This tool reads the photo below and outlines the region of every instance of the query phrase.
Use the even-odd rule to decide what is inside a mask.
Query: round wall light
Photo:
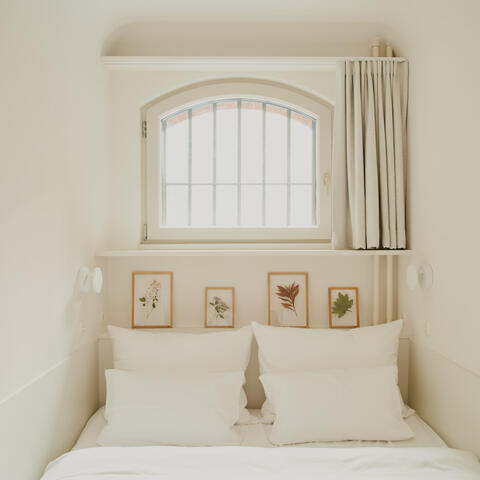
[[[91,270],[86,266],[82,266],[79,270],[77,276],[77,286],[80,291],[84,293],[88,293],[91,287],[95,293],[100,293],[102,289],[103,283],[103,277],[102,270],[98,267],[96,267]]]

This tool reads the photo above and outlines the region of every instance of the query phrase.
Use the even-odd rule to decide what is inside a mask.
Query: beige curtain
[[[368,60],[364,61],[342,61],[337,64],[337,98],[335,108],[333,156],[333,235],[335,248],[352,248],[356,249],[373,248],[400,249],[406,247],[405,217],[405,182],[404,178],[406,143],[406,124],[408,81],[408,63],[391,60]]]

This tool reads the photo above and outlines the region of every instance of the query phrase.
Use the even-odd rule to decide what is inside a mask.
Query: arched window
[[[300,94],[288,91],[272,92],[267,85],[261,85],[263,93],[275,93],[277,98],[249,94],[247,85],[242,85],[242,93],[217,95],[213,98],[204,98],[175,107],[171,96],[166,103],[161,101],[146,109],[147,127],[147,159],[146,164],[147,208],[147,239],[161,240],[222,241],[304,240],[325,239],[321,226],[323,218],[321,204],[330,201],[320,198],[321,193],[318,188],[320,151],[318,137],[328,142],[330,135],[330,111],[321,103],[311,110],[287,100]],[[325,164],[330,168],[330,149],[324,148]],[[310,109],[317,102],[310,101]],[[330,205],[322,205],[324,212]]]

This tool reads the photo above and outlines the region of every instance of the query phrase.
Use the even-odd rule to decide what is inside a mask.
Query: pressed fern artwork
[[[268,275],[268,325],[291,327],[308,327],[308,272],[270,272]]]
[[[293,284],[282,286],[277,284],[277,289],[276,296],[280,299],[282,307],[292,311],[297,315],[297,312],[295,308],[295,300],[299,293],[300,287],[295,281],[291,283]]]
[[[329,287],[329,320],[331,328],[355,328],[359,326],[359,315],[358,292],[358,287]]]

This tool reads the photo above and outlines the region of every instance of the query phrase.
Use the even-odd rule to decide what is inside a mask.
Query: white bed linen
[[[392,442],[380,441],[353,441],[331,442],[321,442],[293,445],[289,447],[311,447],[315,448],[324,447],[344,448],[342,447],[395,447],[399,448],[440,447],[446,447],[446,444],[418,415],[414,414],[405,420],[415,434],[414,438],[408,440]],[[262,424],[262,418],[259,410],[249,410],[252,424],[248,425],[236,426],[235,429],[240,436],[241,440],[241,446],[264,447],[276,447],[268,441],[272,426]],[[104,416],[104,409],[102,406],[90,419],[84,429],[73,449],[74,450],[97,447],[96,441],[101,431],[106,424]]]
[[[388,479],[407,480],[478,480],[480,476],[480,466],[474,455],[466,452],[445,448],[407,448],[403,449],[371,448],[323,449],[293,448],[269,449],[249,447],[104,447],[77,450],[66,454],[49,464],[42,480],[105,480],[109,479],[136,480],[158,479],[179,480],[203,479],[214,480],[245,480],[292,480],[334,479],[339,480],[383,480]]]

